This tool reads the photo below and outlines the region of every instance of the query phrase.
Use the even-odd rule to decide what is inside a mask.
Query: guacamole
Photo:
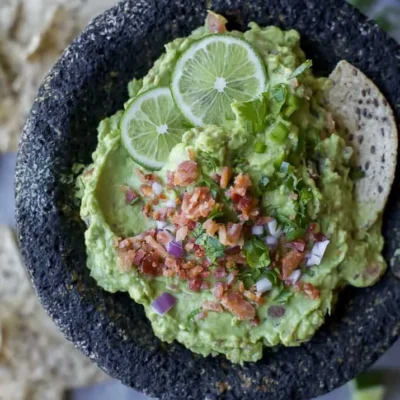
[[[164,342],[178,341],[194,352],[207,356],[222,353],[233,362],[258,361],[262,356],[263,346],[296,346],[310,339],[331,312],[341,288],[347,285],[363,287],[375,284],[387,267],[382,255],[381,216],[369,227],[362,227],[356,218],[355,182],[363,177],[354,165],[354,154],[345,133],[324,105],[324,94],[330,87],[330,79],[314,77],[300,45],[300,35],[294,30],[285,31],[273,26],[262,28],[252,21],[247,32],[229,32],[233,36],[245,40],[261,58],[267,78],[265,93],[254,100],[231,103],[231,117],[218,124],[208,123],[197,127],[188,122],[181,140],[171,150],[161,170],[147,170],[133,160],[121,140],[121,122],[124,110],[101,122],[98,131],[98,144],[93,160],[78,179],[82,218],[86,223],[87,264],[99,286],[110,292],[127,291],[134,301],[143,305],[155,333]],[[128,86],[130,99],[126,104],[125,109],[140,95],[151,89],[170,86],[172,72],[179,58],[192,44],[210,34],[210,26],[197,28],[189,37],[176,39],[165,46],[166,51],[142,80],[134,79]],[[218,35],[220,24],[211,33]]]

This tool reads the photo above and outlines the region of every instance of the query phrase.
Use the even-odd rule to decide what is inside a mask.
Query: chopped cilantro
[[[203,230],[200,224],[191,232],[190,236],[195,239],[195,244],[203,246],[207,257],[214,263],[220,257],[224,256],[224,246],[216,237],[212,237],[208,235],[204,229]]]
[[[279,271],[276,269],[270,269],[265,271],[263,274],[272,284],[274,286],[278,286],[280,281],[279,276]]]
[[[267,104],[264,98],[241,103],[235,102],[231,106],[236,118],[240,125],[245,127],[248,133],[255,133],[263,131],[266,125]]]
[[[207,170],[214,170],[218,168],[219,164],[218,160],[213,157],[208,153],[204,152],[200,152],[198,159],[199,160],[201,160],[201,164],[206,167]]]
[[[214,220],[219,218],[223,216],[225,216],[224,215],[223,211],[215,207],[214,207],[210,214],[209,213],[208,219]]]
[[[194,322],[195,317],[202,312],[202,308],[197,308],[190,312],[187,318],[188,322],[190,323]]]
[[[274,300],[274,302],[279,303],[277,304],[283,305],[287,303],[289,299],[293,296],[293,292],[287,289],[282,289],[280,293],[278,295]]]
[[[313,277],[315,275],[315,271],[311,268],[307,268],[306,270],[305,268],[305,274],[310,277]]]
[[[312,60],[307,60],[299,66],[290,74],[288,78],[289,80],[294,78],[302,74],[308,69],[312,67]]]
[[[255,268],[262,268],[267,267],[270,263],[269,250],[267,245],[261,240],[255,237],[245,242],[244,248],[246,257],[246,260],[250,267]]]

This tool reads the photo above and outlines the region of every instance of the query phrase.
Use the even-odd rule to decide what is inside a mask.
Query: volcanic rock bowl
[[[202,24],[208,7],[228,16],[232,28],[243,29],[251,19],[262,25],[272,24],[299,30],[302,36],[302,46],[314,61],[314,70],[318,73],[328,74],[340,59],[347,59],[373,78],[387,97],[400,121],[400,50],[397,44],[350,6],[339,0],[275,0],[229,1],[144,0],[140,1],[124,1],[96,19],[66,51],[43,83],[26,124],[20,148],[16,173],[16,210],[21,248],[26,264],[43,305],[68,338],[112,376],[126,384],[160,399],[198,400],[203,399],[307,399],[331,390],[347,381],[366,368],[389,347],[398,336],[400,327],[400,282],[390,270],[375,287],[358,290],[350,287],[344,291],[333,314],[311,342],[296,348],[278,347],[264,350],[264,359],[254,364],[233,365],[222,356],[202,358],[177,343],[165,344],[155,337],[140,305],[135,304],[126,294],[110,294],[97,287],[85,265],[84,224],[79,217],[79,205],[74,198],[74,163],[89,163],[96,144],[96,128],[99,121],[120,109],[127,98],[126,85],[130,79],[144,75],[163,50],[163,45],[176,37],[186,35],[194,28]],[[399,181],[397,177],[385,215],[384,233],[386,241],[385,256],[388,263],[400,242],[399,226],[400,217]]]

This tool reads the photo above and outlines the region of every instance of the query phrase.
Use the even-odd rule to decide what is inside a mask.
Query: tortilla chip
[[[396,123],[392,109],[385,98],[373,82],[360,71],[346,61],[340,61],[330,76],[333,85],[326,98],[327,104],[335,119],[347,132],[349,142],[355,150],[355,163],[365,172],[365,177],[356,182],[355,194],[358,205],[358,227],[363,228],[368,228],[372,226],[384,209],[394,179],[397,157],[398,140]]]
[[[40,383],[45,384],[50,383],[57,388],[75,388],[97,383],[106,380],[107,376],[91,362],[91,360],[83,356],[71,343],[67,341],[44,311],[38,301],[26,275],[12,232],[8,227],[0,226],[0,326],[1,330],[0,363],[0,389],[3,381],[29,382],[29,389]]]
[[[4,380],[4,381],[0,380],[0,400],[27,400],[28,386],[27,382],[23,381],[8,381]]]

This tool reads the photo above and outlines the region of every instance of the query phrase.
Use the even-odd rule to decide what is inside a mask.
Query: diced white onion
[[[164,228],[164,230],[171,232],[175,232],[176,230],[175,226],[172,224],[168,224],[170,225],[166,225]]]
[[[268,235],[265,240],[265,241],[267,245],[272,247],[276,246],[278,242],[278,238],[274,236],[270,235]]]
[[[271,282],[267,278],[263,278],[256,283],[256,288],[257,292],[262,293],[263,293],[272,289],[273,286]]]
[[[152,187],[153,193],[156,195],[160,195],[162,193],[163,189],[162,185],[161,184],[157,182],[153,182]]]
[[[156,221],[157,229],[162,230],[160,229],[164,229],[167,225],[167,222],[165,221]]]
[[[176,204],[175,200],[170,200],[172,199],[166,201],[166,207],[171,208],[175,208],[176,206]]]
[[[234,275],[231,273],[230,273],[227,278],[227,283],[230,284],[234,281],[235,277],[235,275]]]
[[[267,224],[268,232],[269,230],[270,235],[274,236],[278,238],[282,235],[283,231],[281,227],[279,227],[277,222],[275,218],[272,218]]]
[[[290,276],[286,279],[286,281],[291,283],[292,285],[296,284],[299,279],[301,275],[301,271],[298,269],[296,270],[294,270]]]
[[[308,260],[307,262],[307,266],[320,265],[321,262],[328,245],[329,245],[330,241],[328,240],[322,240],[324,241],[316,242],[314,245],[311,251],[311,256]]]
[[[257,225],[252,227],[252,233],[253,235],[257,235],[258,236],[263,235],[264,231],[264,229],[262,225],[258,225],[257,227]]]
[[[320,264],[322,259],[314,254],[311,253],[307,260],[307,262],[306,266],[309,267]]]

